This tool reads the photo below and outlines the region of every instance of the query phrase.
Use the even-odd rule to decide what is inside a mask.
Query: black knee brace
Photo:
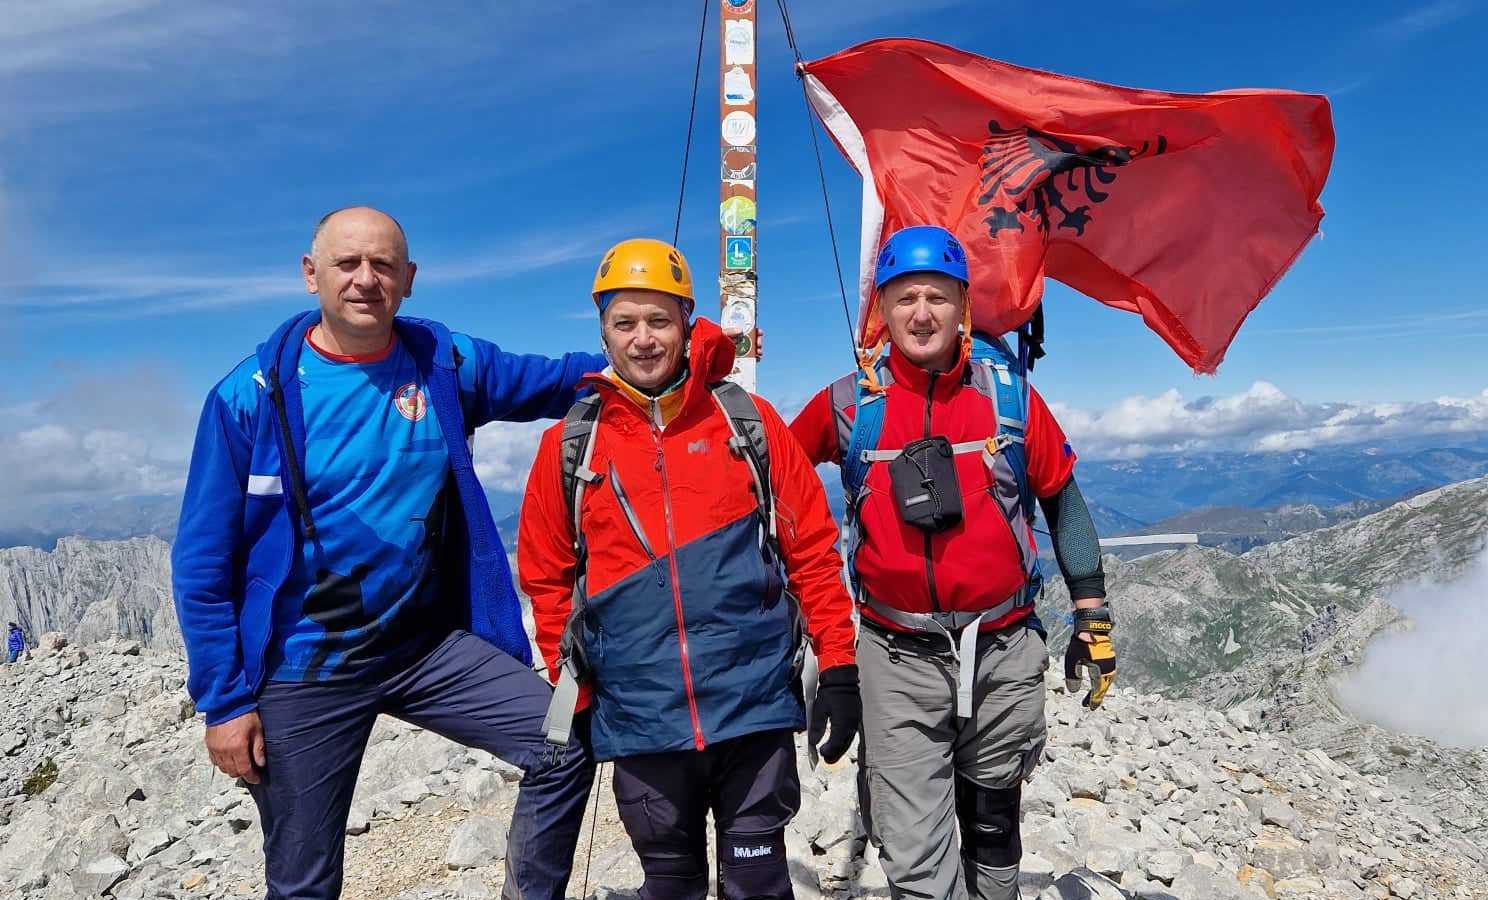
[[[708,890],[708,881],[705,864],[701,867],[694,856],[671,854],[654,851],[646,854],[640,854],[644,879],[643,896],[660,900],[696,900],[705,896]]]
[[[774,900],[793,897],[786,853],[784,829],[763,833],[722,833],[718,840],[720,896],[724,900]]]
[[[984,788],[962,777],[956,780],[956,814],[961,827],[962,854],[968,859],[983,865],[1002,867],[1017,865],[1022,854],[1019,814],[1021,799],[1021,784],[1008,788]]]

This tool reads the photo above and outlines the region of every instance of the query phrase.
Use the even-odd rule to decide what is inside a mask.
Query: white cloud
[[[1474,747],[1488,745],[1488,696],[1481,687],[1481,662],[1471,650],[1488,642],[1488,620],[1483,615],[1484,598],[1488,596],[1488,551],[1484,552],[1460,579],[1444,584],[1421,583],[1402,588],[1386,599],[1410,619],[1410,627],[1378,636],[1368,646],[1361,666],[1334,686],[1339,700],[1356,715],[1390,729],[1425,736],[1451,746]]]
[[[0,492],[0,525],[19,521],[43,530],[49,523],[26,521],[35,509],[60,503],[105,504],[117,496],[170,495],[182,488],[195,421],[196,394],[173,382],[165,371],[138,367],[128,372],[75,371],[60,378],[65,384],[54,393],[0,408],[0,421],[11,424],[11,430],[0,429],[0,467],[9,474],[5,492]],[[1128,398],[1102,410],[1086,410],[1055,403],[1050,406],[1085,459],[1126,458],[1164,452],[1240,450],[1262,452],[1433,435],[1488,434],[1488,389],[1475,396],[1395,403],[1302,403],[1270,383],[1259,382],[1237,395],[1186,400],[1177,390]],[[546,422],[487,424],[475,437],[475,470],[488,490],[521,493]],[[784,398],[778,406],[788,414],[800,403]]]
[[[0,471],[5,472],[5,489],[0,492],[0,527],[49,529],[42,510],[71,505],[102,505],[117,497],[171,496],[183,489],[195,417],[187,392],[163,367],[145,365],[106,371],[75,366],[54,374],[55,390],[39,392],[20,404],[0,408]]]
[[[1389,43],[1404,43],[1448,25],[1472,12],[1472,5],[1464,0],[1435,0],[1435,1],[1404,12],[1373,27],[1369,33],[1378,40]]]
[[[82,428],[67,425],[47,424],[24,431],[0,435],[0,469],[7,473],[7,500],[0,515],[15,516],[24,512],[23,505],[39,500],[68,502],[123,495],[164,495],[179,491],[184,484],[184,459],[177,453],[162,447],[145,436],[107,428]]]
[[[517,493],[523,491],[543,431],[553,423],[547,421],[522,423],[497,422],[482,427],[476,432],[474,460],[476,472],[484,488]]]
[[[1444,397],[1425,402],[1304,404],[1267,382],[1256,382],[1248,390],[1226,397],[1186,400],[1175,388],[1155,396],[1133,395],[1104,410],[1088,410],[1052,402],[1049,407],[1085,458],[1130,458],[1154,453],[1221,450],[1264,452],[1368,442],[1426,435],[1474,434],[1488,432],[1488,390],[1472,397]]]

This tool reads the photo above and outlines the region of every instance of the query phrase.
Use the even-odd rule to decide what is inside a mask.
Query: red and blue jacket
[[[777,577],[760,552],[760,530],[750,471],[729,449],[730,425],[708,390],[731,371],[734,346],[713,323],[700,319],[692,328],[689,368],[679,403],[667,418],[657,401],[638,403],[633,394],[602,374],[585,379],[603,396],[589,468],[605,477],[582,494],[581,521],[587,548],[587,607],[576,623],[589,670],[592,748],[597,759],[701,748],[715,742],[770,729],[805,727],[802,707],[791,687],[794,642],[793,615]],[[789,586],[799,600],[807,631],[822,670],[854,662],[854,627],[834,545],[837,534],[819,478],[776,411],[756,396],[769,445],[780,549]],[[519,530],[519,582],[532,601],[538,647],[556,678],[559,643],[570,616],[576,576],[575,537],[562,482],[561,424],[545,432],[526,489]]]

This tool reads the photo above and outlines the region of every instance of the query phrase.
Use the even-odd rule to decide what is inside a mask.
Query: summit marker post
[[[720,123],[721,153],[719,273],[721,325],[742,331],[736,342],[735,362],[729,379],[750,391],[756,391],[758,358],[756,257],[758,236],[757,219],[757,58],[756,47],[757,29],[756,0],[716,0],[720,5]]]

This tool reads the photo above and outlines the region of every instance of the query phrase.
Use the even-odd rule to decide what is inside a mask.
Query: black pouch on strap
[[[961,521],[963,512],[953,446],[946,437],[937,436],[910,443],[889,464],[889,471],[899,515],[907,524],[928,532],[942,531]]]

